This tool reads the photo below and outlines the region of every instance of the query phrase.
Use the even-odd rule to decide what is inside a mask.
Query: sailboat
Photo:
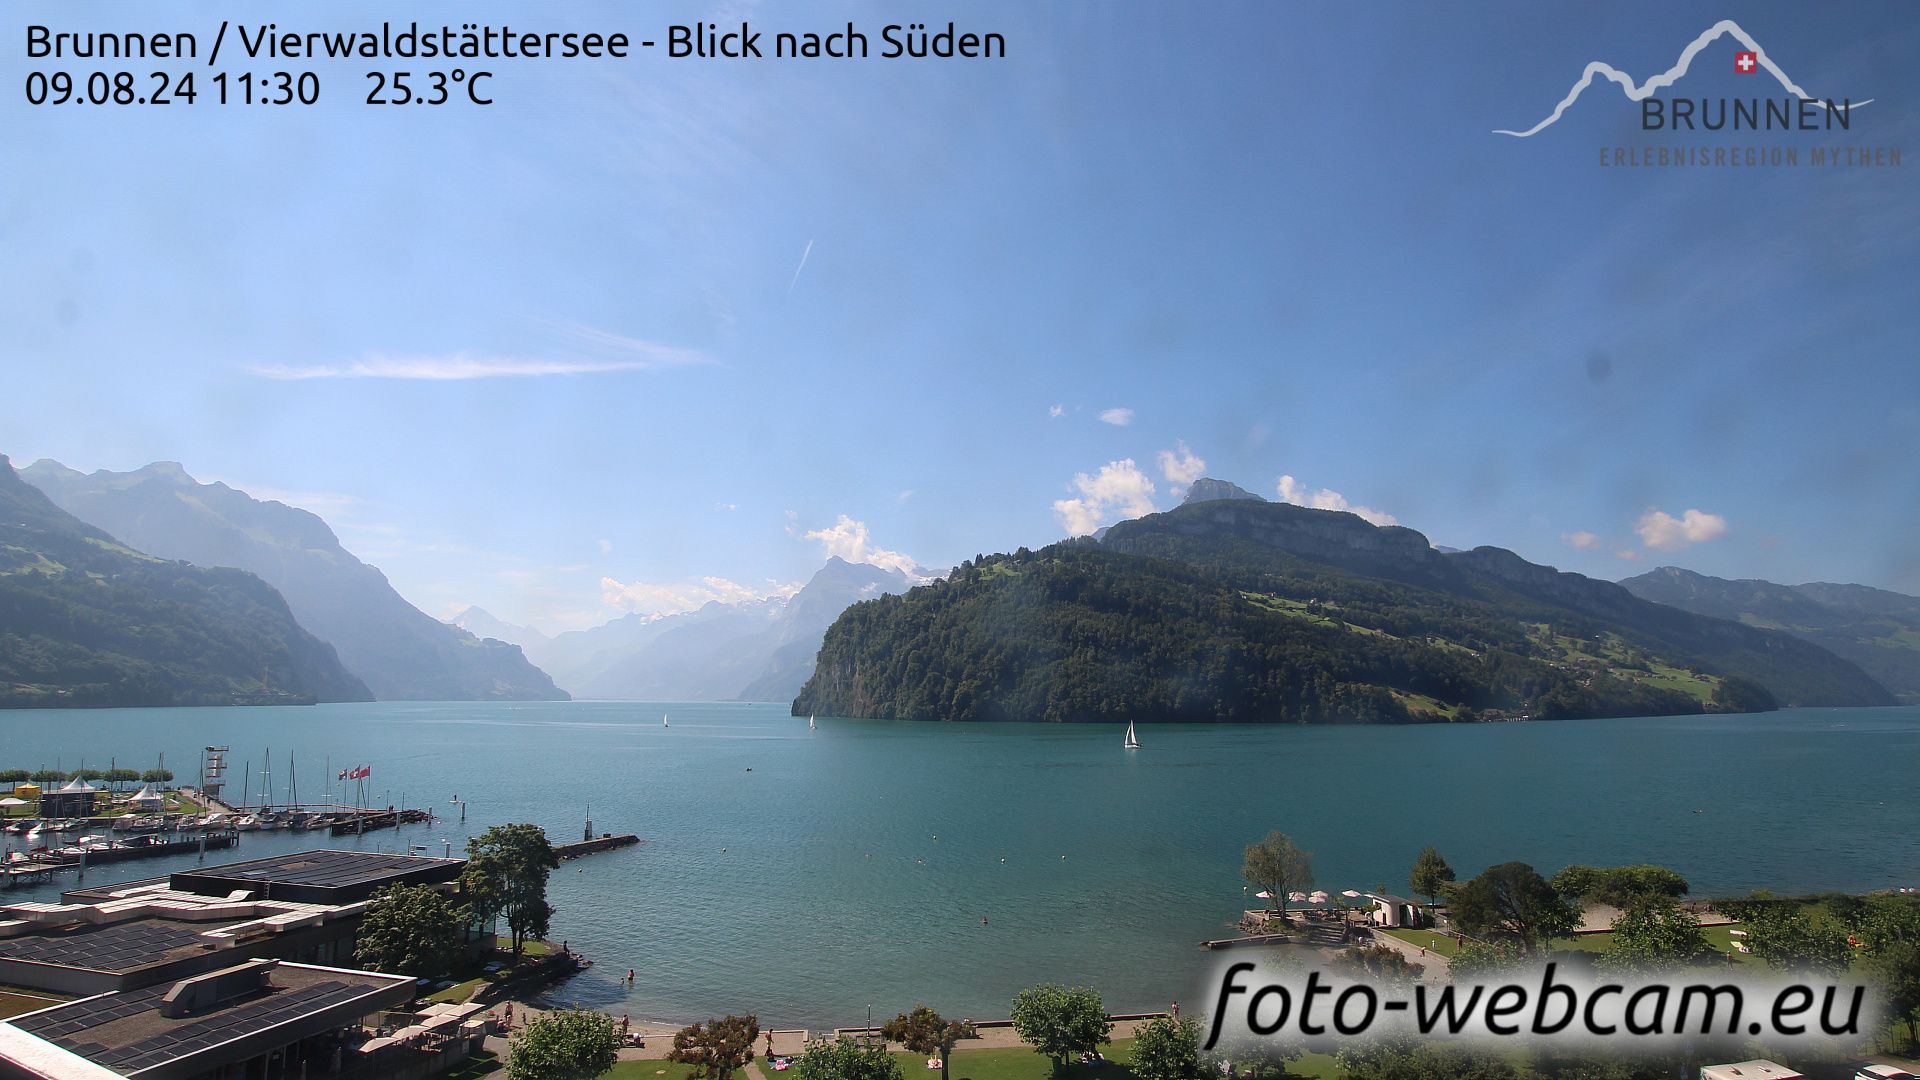
[[[816,717],[810,714],[809,721],[809,730],[816,730],[817,728]]]
[[[662,725],[664,729],[670,726],[668,722],[668,715],[663,712]]]
[[[1140,748],[1140,743],[1136,734],[1133,721],[1129,721],[1124,738],[1124,748],[1129,749],[1135,749]]]

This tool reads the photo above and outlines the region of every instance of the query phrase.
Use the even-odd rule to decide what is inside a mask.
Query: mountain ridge
[[[221,482],[200,484],[178,462],[156,462],[129,472],[80,472],[43,459],[21,473],[65,510],[146,552],[203,566],[229,566],[255,573],[282,594],[302,626],[333,645],[343,664],[383,700],[555,700],[566,696],[513,645],[480,638],[429,617],[401,597],[381,571],[351,554],[320,515],[276,501],[259,499]]]
[[[333,648],[299,626],[282,595],[254,574],[231,568],[205,568],[152,556],[65,511],[19,475],[5,455],[0,455],[0,706],[163,706],[370,700],[368,688],[342,666]]]
[[[1097,543],[1084,539],[961,565],[947,582],[848,608],[825,636],[816,673],[792,703],[794,712],[886,718],[1031,720],[1322,721],[1657,715],[1715,709],[1747,711],[1787,704],[1885,704],[1892,696],[1855,666],[1804,640],[1644,602],[1620,586],[1533,564],[1500,547],[1443,554],[1411,527],[1374,525],[1351,513],[1246,499],[1206,499],[1116,525]]]

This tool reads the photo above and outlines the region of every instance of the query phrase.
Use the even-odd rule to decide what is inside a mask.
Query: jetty
[[[1292,935],[1283,933],[1250,935],[1225,939],[1204,940],[1199,943],[1201,947],[1212,950],[1236,947],[1276,945],[1289,943],[1294,940]]]
[[[641,842],[637,835],[631,834],[616,836],[609,834],[596,838],[556,845],[553,850],[560,861],[566,861],[587,855],[635,845]]]
[[[349,811],[344,819],[337,818],[330,824],[330,834],[334,836],[356,835],[366,832],[398,827],[398,825],[431,822],[434,818],[430,811],[420,809],[380,811]]]

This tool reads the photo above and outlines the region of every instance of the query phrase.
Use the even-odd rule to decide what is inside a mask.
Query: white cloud
[[[1071,483],[1071,489],[1078,493],[1077,497],[1054,501],[1053,509],[1069,536],[1093,534],[1107,519],[1121,520],[1153,513],[1154,483],[1131,458],[1107,463],[1096,474],[1078,473]]]
[[[611,577],[602,577],[600,583],[603,603],[619,610],[658,615],[668,615],[696,610],[710,602],[733,604],[762,600],[775,596],[789,596],[801,587],[798,583],[784,585],[769,583],[769,588],[759,589],[717,576],[709,576],[690,581],[671,583],[622,582]]]
[[[1723,516],[1689,508],[1678,519],[1663,511],[1650,508],[1641,516],[1635,528],[1645,547],[1662,550],[1672,550],[1719,538],[1727,532],[1728,526]]]
[[[1157,453],[1162,476],[1174,486],[1174,493],[1179,494],[1182,490],[1204,475],[1207,463],[1193,453],[1184,441],[1178,441],[1176,450],[1162,450]]]
[[[915,489],[905,489],[898,493],[897,497],[900,502],[904,502],[913,497],[915,493]]]
[[[924,576],[915,560],[903,553],[880,548],[872,543],[868,525],[841,513],[833,527],[804,532],[803,538],[820,541],[827,556],[837,556],[848,562],[868,564],[918,577]]]
[[[1563,532],[1560,537],[1564,543],[1573,548],[1581,550],[1592,550],[1600,545],[1600,537],[1591,532],[1585,531]]]
[[[721,502],[715,504],[715,509],[725,511],[732,511],[738,509],[738,504],[729,502]],[[790,511],[788,516],[792,516]]]
[[[1049,407],[1048,414],[1050,418],[1061,418],[1064,414],[1064,409],[1062,405],[1056,404]]]
[[[583,325],[533,319],[566,355],[548,357],[475,355],[464,352],[430,356],[371,353],[351,362],[313,365],[263,364],[247,368],[257,376],[282,380],[301,380],[331,378],[371,378],[446,381],[509,377],[533,377],[667,369],[713,362],[711,358],[698,350],[669,346]]]
[[[1632,561],[1638,558],[1638,553],[1631,549],[1620,549],[1615,552],[1615,556],[1624,561]]]
[[[1375,525],[1398,525],[1398,520],[1393,515],[1361,505],[1352,504],[1341,493],[1328,489],[1313,489],[1301,484],[1291,475],[1282,475],[1276,485],[1280,501],[1318,509],[1350,512]]]
[[[1114,407],[1103,411],[1099,415],[1100,421],[1115,426],[1128,426],[1134,419],[1134,410],[1126,407]]]
[[[613,544],[610,539],[601,538],[596,541],[597,547],[602,555],[610,554],[613,550]]]

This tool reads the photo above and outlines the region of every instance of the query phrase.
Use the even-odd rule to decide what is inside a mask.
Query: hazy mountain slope
[[[1703,575],[1677,567],[1662,567],[1619,583],[1635,595],[1654,602],[1757,627],[1776,629],[1819,645],[1856,664],[1905,702],[1920,702],[1920,598],[1864,586],[1818,583],[1789,586],[1756,579],[1731,580]]]
[[[1879,704],[1890,696],[1854,665],[1795,638],[1649,604],[1615,585],[1536,566],[1498,548],[1443,555],[1411,528],[1373,526],[1354,515],[1244,499],[1207,500],[1114,526],[1100,544],[1077,541],[961,567],[946,582],[848,609],[827,633],[815,675],[794,702],[794,712],[926,719],[1383,721],[1529,715],[1543,717],[1663,714],[1710,708],[1762,709],[1774,704]]]
[[[712,602],[694,611],[665,616],[627,615],[588,630],[564,632],[549,638],[532,629],[508,624],[475,607],[459,617],[475,629],[485,627],[505,640],[516,640],[564,687],[583,698],[622,700],[731,700],[790,701],[809,675],[824,631],[849,604],[884,593],[905,591],[913,582],[901,573],[832,558],[795,594],[736,604]]]
[[[368,689],[342,666],[331,647],[300,628],[281,596],[255,575],[233,569],[206,569],[144,555],[58,508],[40,490],[23,482],[4,456],[0,456],[0,706],[65,706],[203,705],[248,701],[368,700]]]
[[[21,473],[67,511],[146,552],[207,567],[235,567],[255,573],[278,589],[303,627],[335,646],[341,661],[382,700],[555,700],[566,696],[512,644],[481,639],[420,612],[395,592],[382,573],[345,550],[323,520],[308,511],[257,499],[223,484],[199,484],[176,463],[161,462],[130,473],[82,473],[42,460]]]

